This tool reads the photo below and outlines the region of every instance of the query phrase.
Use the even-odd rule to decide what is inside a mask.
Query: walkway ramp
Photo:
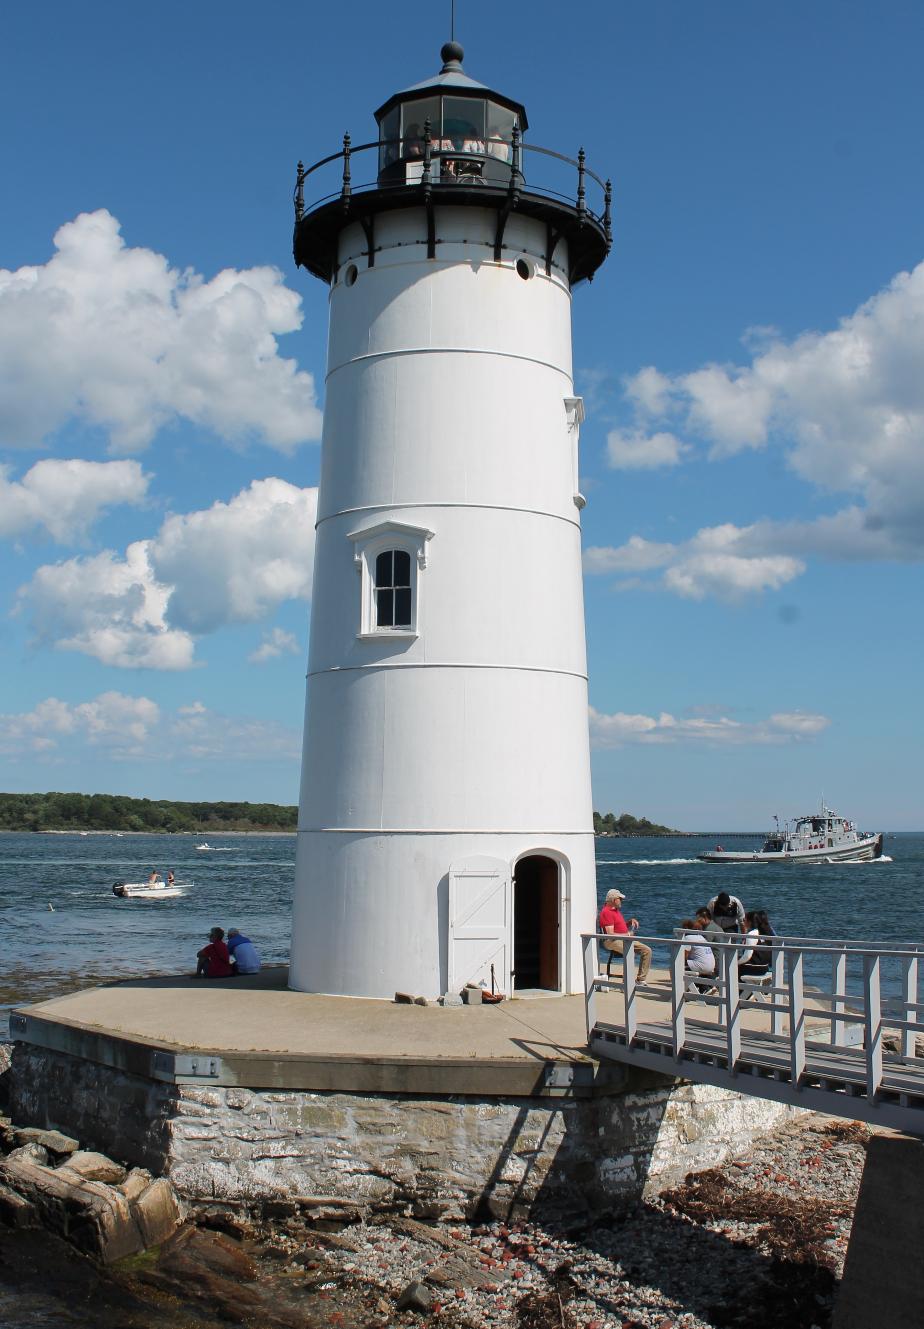
[[[588,1047],[594,1056],[732,1090],[924,1136],[924,1030],[918,978],[924,946],[774,937],[770,970],[760,979],[738,973],[744,938],[732,936],[714,945],[718,963],[711,991],[684,968],[685,946],[681,936],[628,938],[624,956],[611,956],[612,977],[601,972],[598,950],[602,934],[586,934],[583,939]],[[657,965],[643,984],[637,981],[633,952],[635,939],[651,947]]]

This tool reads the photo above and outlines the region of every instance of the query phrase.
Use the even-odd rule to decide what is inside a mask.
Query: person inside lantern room
[[[611,962],[614,954],[623,955],[625,946],[625,938],[635,931],[639,925],[637,918],[631,918],[627,923],[621,911],[621,906],[625,896],[620,890],[614,888],[608,891],[598,919],[598,932],[606,934],[602,943],[603,949],[608,952],[607,959],[607,978],[611,977]],[[633,949],[639,956],[637,980],[643,982],[647,977],[651,963],[652,953],[651,948],[641,942],[635,942]]]
[[[419,124],[415,122],[405,127],[403,154],[405,158],[417,159],[423,156],[423,137]]]
[[[197,978],[204,977],[210,979],[229,977],[233,976],[234,970],[230,960],[230,954],[224,940],[224,930],[220,927],[213,927],[209,934],[209,943],[197,952]]]
[[[740,933],[744,931],[745,915],[744,906],[738,897],[732,896],[728,892],[722,891],[708,901],[708,907],[714,920],[724,933]]]

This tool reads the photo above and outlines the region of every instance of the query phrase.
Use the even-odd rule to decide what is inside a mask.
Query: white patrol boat
[[[880,858],[883,848],[883,833],[861,833],[854,824],[834,812],[823,803],[821,812],[800,817],[792,824],[786,821],[781,828],[778,818],[774,818],[777,827],[766,838],[761,850],[748,851],[726,850],[721,846],[697,856],[700,861],[712,863],[754,863],[795,862],[828,863],[850,861],[867,861]]]

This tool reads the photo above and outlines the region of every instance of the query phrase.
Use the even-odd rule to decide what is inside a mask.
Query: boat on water
[[[203,842],[195,847],[197,851],[216,852],[230,852],[232,851],[230,847],[220,846],[212,846],[206,842]]]
[[[175,897],[183,894],[187,888],[192,886],[193,882],[176,882],[168,885],[165,881],[160,880],[153,883],[149,881],[139,882],[116,881],[112,887],[113,894],[119,898],[140,898],[159,899]]]
[[[880,858],[883,850],[883,832],[867,833],[857,829],[856,824],[838,815],[822,802],[822,811],[796,818],[793,823],[786,822],[781,826],[778,818],[774,818],[777,826],[766,838],[761,849],[750,851],[726,850],[719,844],[714,850],[697,855],[699,861],[718,864],[795,862],[822,863],[869,861]]]

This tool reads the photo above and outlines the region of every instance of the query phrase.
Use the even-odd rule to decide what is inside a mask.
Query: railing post
[[[343,171],[341,195],[342,206],[344,211],[349,211],[351,192],[351,138],[349,133],[345,133],[343,139]]]
[[[805,1024],[803,966],[803,951],[797,947],[788,952],[788,976],[790,1015],[790,1030],[791,1080],[793,1088],[798,1088],[805,1069]]]
[[[585,184],[585,152],[582,146],[578,153],[578,175],[577,198],[577,210],[579,218],[579,223],[582,227],[585,221],[586,209],[586,204],[585,197],[586,193]]]
[[[604,215],[603,219],[607,252],[608,254],[612,246],[612,221],[611,217],[612,207],[612,182],[608,179],[605,184],[604,197]]]
[[[583,939],[584,949],[583,959],[584,965],[585,995],[585,1009],[587,1036],[589,1041],[591,1033],[596,1024],[596,1010],[597,986],[596,988],[598,942],[596,936],[590,937],[585,936]]]
[[[515,205],[519,192],[519,185],[521,174],[521,131],[517,120],[514,124],[512,132],[512,158],[509,191]]]
[[[874,1102],[882,1082],[882,1035],[880,981],[880,958],[878,954],[863,954],[863,965],[865,1045],[867,1076],[867,1097],[870,1104]]]
[[[423,163],[421,181],[426,198],[429,199],[431,191],[432,144],[431,129],[431,122],[428,116],[425,121],[424,126],[423,151]]]
[[[674,1056],[678,1058],[685,1043],[685,1002],[686,998],[685,971],[685,954],[683,945],[675,940],[672,944],[673,950],[671,969],[672,1035]]]
[[[846,948],[832,957],[832,989],[833,993],[832,1012],[836,1015],[845,1011],[847,956]],[[846,1021],[836,1018],[832,1023],[832,1043],[836,1046],[847,1046],[847,1030]]]
[[[915,1008],[918,1000],[918,958],[914,956],[903,959],[903,983],[904,1019],[911,1024],[917,1024],[917,1012]],[[916,1030],[905,1028],[902,1032],[902,1058],[914,1058],[916,1054]]]
[[[623,950],[623,974],[625,1025],[626,1047],[630,1047],[636,1036],[637,1028],[636,993],[636,974],[634,960],[634,941],[631,936],[625,936]]]
[[[295,215],[296,223],[300,222],[304,214],[304,187],[305,171],[303,162],[300,159],[297,164],[297,182],[295,196]]]
[[[784,942],[771,942],[771,979],[774,992],[772,997],[771,1026],[771,1034],[775,1036],[782,1036],[784,1029],[783,1011],[780,1009],[782,1001],[782,991],[784,983],[784,963],[785,959]]]
[[[738,946],[728,946],[724,949],[724,963],[723,968],[725,981],[724,1004],[726,1031],[726,1041],[727,1063],[730,1072],[734,1072],[740,1056],[741,1047],[740,1020],[740,1000],[738,974]]]

